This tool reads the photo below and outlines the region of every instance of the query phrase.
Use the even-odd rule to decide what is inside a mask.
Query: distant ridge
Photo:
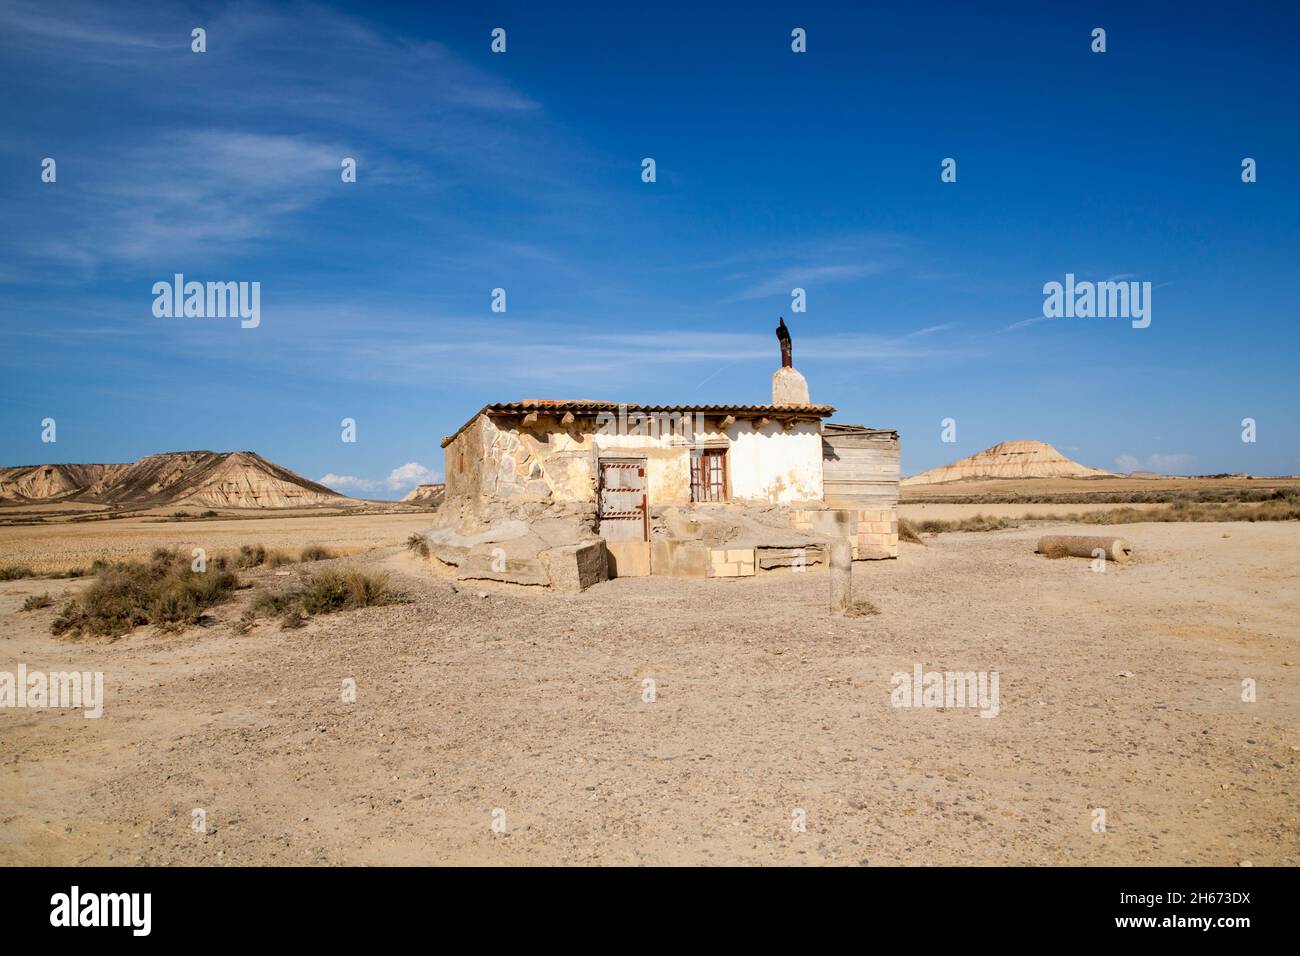
[[[248,451],[231,452],[191,451],[151,455],[128,464],[57,464],[0,468],[0,503],[80,502],[142,507],[174,505],[239,508],[274,508],[343,503],[351,499]]]
[[[445,483],[430,483],[416,486],[401,499],[404,502],[437,505],[442,503],[445,492]]]
[[[987,449],[947,465],[927,471],[903,480],[902,485],[920,485],[979,479],[1001,479],[1071,477],[1112,477],[1113,473],[1082,465],[1066,457],[1051,445],[1044,442],[1031,440],[1012,440],[1002,442]]]

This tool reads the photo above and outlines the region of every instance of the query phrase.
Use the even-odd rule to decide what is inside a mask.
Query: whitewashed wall
[[[781,504],[819,500],[823,497],[822,441],[819,423],[799,422],[787,431],[778,423],[769,423],[756,431],[749,420],[739,420],[726,431],[730,446],[729,457],[732,499],[755,500]]]

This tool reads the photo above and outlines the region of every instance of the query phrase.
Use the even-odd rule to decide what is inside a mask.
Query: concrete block
[[[710,568],[710,555],[708,547],[703,542],[672,539],[656,539],[651,546],[651,573],[655,575],[663,575],[693,577],[708,577]]]
[[[755,553],[753,549],[710,549],[710,577],[739,577],[752,576],[756,573],[755,568]]]
[[[606,543],[602,538],[597,540],[553,548],[542,552],[539,557],[546,569],[551,586],[559,590],[576,592],[608,579],[608,565]]]
[[[547,570],[537,557],[504,557],[498,552],[505,549],[490,549],[484,544],[469,550],[459,564],[456,575],[457,580],[490,580],[523,585],[548,585],[550,581]]]
[[[608,558],[608,573],[611,578],[620,577],[647,576],[651,575],[651,558],[649,542],[637,541],[605,541]]]
[[[822,548],[818,546],[808,546],[803,548],[756,548],[757,567],[761,570],[771,570],[779,568],[792,568],[801,567],[804,571],[825,570],[825,556]]]

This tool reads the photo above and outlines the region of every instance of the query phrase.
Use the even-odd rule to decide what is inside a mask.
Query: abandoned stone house
[[[491,579],[577,590],[608,577],[659,574],[711,577],[743,577],[780,569],[823,570],[831,539],[849,537],[855,560],[897,557],[898,435],[894,430],[832,423],[833,406],[810,403],[805,379],[792,367],[788,334],[781,322],[783,365],[773,376],[773,398],[769,404],[648,406],[600,401],[541,399],[488,404],[444,441],[446,488],[436,527],[426,534],[433,556],[463,579]]]

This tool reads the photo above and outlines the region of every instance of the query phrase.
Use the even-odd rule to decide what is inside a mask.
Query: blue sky
[[[785,315],[814,400],[836,405],[838,420],[900,429],[905,473],[939,465],[1008,438],[1041,438],[1090,466],[1189,473],[1300,473],[1297,366],[1300,310],[1300,59],[1294,52],[1300,17],[1295,4],[1004,4],[810,5],[412,4],[408,5],[0,3],[0,208],[0,318],[4,334],[0,464],[125,461],[160,451],[250,449],[314,479],[340,475],[339,490],[387,498],[442,473],[440,441],[487,401],[556,396],[670,404],[766,402],[778,354],[773,327]],[[1152,324],[1143,330],[1120,318],[1042,318],[1043,285],[1066,276],[1151,282]],[[154,317],[152,285],[177,273],[196,280],[261,282],[261,326],[242,330],[236,320]],[[358,182],[340,182],[341,158],[357,158]],[[791,288],[807,289],[807,313],[791,314]],[[57,420],[57,444],[41,443],[41,419]],[[807,54],[790,51],[792,28],[807,30]],[[190,52],[192,28],[207,30],[207,53]],[[957,183],[939,181],[944,157],[957,159]],[[1107,29],[1107,52],[1091,53],[1091,29]],[[490,52],[492,28],[506,29],[507,53]],[[1258,182],[1241,182],[1242,158],[1258,161]],[[940,442],[942,419],[957,420],[957,443]],[[42,158],[57,160],[57,182],[41,182]],[[656,159],[657,182],[641,182],[642,158]],[[1257,442],[1240,441],[1244,417],[1257,420]],[[357,442],[341,441],[341,419],[356,419]],[[490,311],[495,287],[506,289],[508,312]]]

